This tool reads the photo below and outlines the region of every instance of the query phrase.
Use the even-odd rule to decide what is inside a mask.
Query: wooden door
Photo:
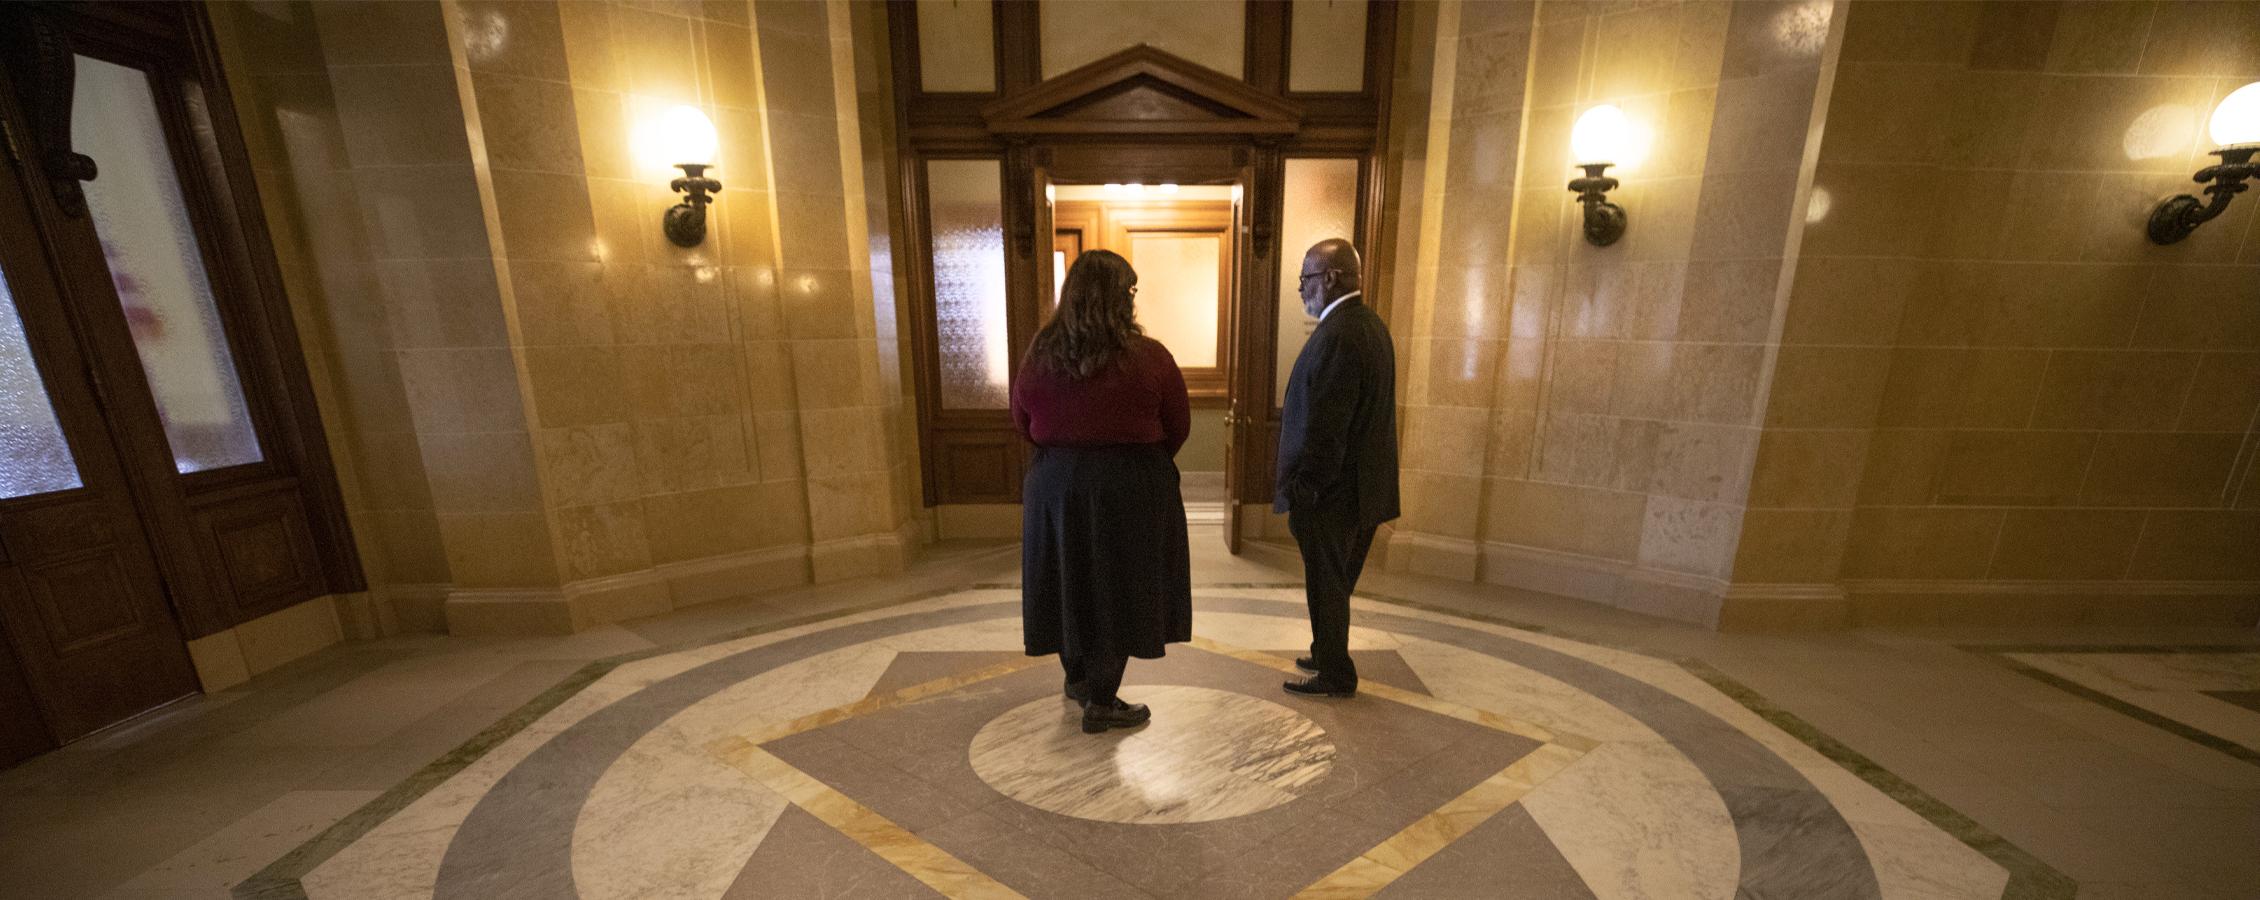
[[[1241,407],[1243,388],[1250,365],[1264,365],[1263,358],[1240,358],[1233,370],[1236,377],[1227,378],[1228,399],[1225,420],[1224,507],[1223,536],[1228,553],[1239,556],[1243,547],[1241,498],[1249,450]],[[1252,171],[1243,170],[1235,184],[1237,189],[1231,208],[1230,242],[1234,259],[1244,262],[1231,273],[1227,333],[1237,336],[1248,330],[1249,317],[1245,307],[1247,297],[1245,261],[1251,259],[1249,205]],[[1242,339],[1235,339],[1228,350],[1236,358],[1243,352]]]
[[[4,633],[0,633],[0,769],[55,747],[55,740],[46,727],[45,719],[8,646]]]
[[[0,482],[0,621],[16,673],[0,671],[1,707],[0,712],[18,720],[0,726],[9,750],[38,749],[40,730],[48,747],[69,741],[124,718],[195,692],[197,681],[123,467],[104,420],[109,398],[75,341],[56,271],[47,264],[27,196],[35,185],[20,153],[10,153],[7,177],[0,179],[0,274],[5,276],[5,303],[0,305],[0,356],[10,360],[3,368],[8,456]],[[12,107],[0,103],[0,119],[11,138],[22,130]],[[37,730],[24,723],[24,693],[42,720]]]
[[[102,391],[101,417],[133,493],[136,510],[186,635],[207,636],[314,598],[364,587],[292,318],[209,25],[196,4],[20,4],[0,8],[0,54],[7,64],[31,222],[24,236],[50,259],[77,346]]]

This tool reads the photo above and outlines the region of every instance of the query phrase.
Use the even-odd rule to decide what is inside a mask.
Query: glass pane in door
[[[1010,369],[1002,214],[1002,169],[999,160],[935,160],[927,163],[933,280],[942,405],[949,409],[1003,409],[1008,406]]]
[[[85,186],[88,205],[179,471],[185,473],[260,461],[261,451],[177,177],[148,77],[139,70],[79,55],[77,59],[72,136],[74,148],[93,156],[100,174]]]
[[[54,413],[42,377],[36,368],[15,303],[4,278],[0,278],[0,499],[11,498],[81,487],[77,467]]]

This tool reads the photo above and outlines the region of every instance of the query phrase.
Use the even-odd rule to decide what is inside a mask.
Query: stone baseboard
[[[654,569],[668,587],[672,608],[676,609],[708,602],[804,585],[812,579],[808,549],[799,545],[780,547],[659,565]]]
[[[1717,627],[1723,631],[1774,630],[1818,630],[1850,627],[1855,621],[1849,596],[1841,585],[1830,583],[1806,584],[1739,584],[1728,587],[1721,607]]]
[[[442,611],[446,633],[470,635],[567,634],[610,622],[665,613],[677,608],[807,584],[813,576],[811,547],[795,545],[666,564],[635,572],[576,582],[557,589],[447,589]],[[891,534],[877,537],[877,543],[894,545],[899,536]]]
[[[903,534],[899,532],[826,541],[812,545],[809,552],[813,581],[821,584],[861,577],[899,574],[908,566],[909,549]]]
[[[418,583],[385,585],[372,588],[371,593],[375,596],[379,634],[383,636],[405,633],[445,633],[447,629],[446,603],[453,587],[445,583]]]
[[[1644,614],[1715,628],[1720,626],[1726,583],[1714,578],[1640,567],[1626,562],[1563,551],[1494,542],[1481,543],[1479,577],[1482,582],[1591,601]]]
[[[207,693],[220,691],[345,640],[335,596],[323,595],[210,635],[188,641],[187,646],[202,689]]]
[[[1854,623],[1861,625],[2189,625],[2251,627],[2260,623],[2260,582],[2068,581],[1881,581],[1855,580],[1844,582]]]
[[[1452,537],[1396,531],[1392,529],[1384,548],[1384,571],[1394,574],[1413,574],[1459,581],[1476,581],[1481,568],[1482,550],[1476,541]],[[1382,543],[1378,534],[1375,543]]]

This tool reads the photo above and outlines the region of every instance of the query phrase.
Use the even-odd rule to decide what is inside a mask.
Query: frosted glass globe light
[[[1622,163],[1631,143],[1631,126],[1621,109],[1613,105],[1604,104],[1591,108],[1581,115],[1574,125],[1571,138],[1572,164],[1579,165],[1602,163]]]
[[[2209,125],[2210,136],[2220,146],[2260,143],[2260,81],[2243,86],[2232,92],[2216,107]]]
[[[656,138],[665,157],[673,165],[713,165],[718,148],[718,137],[714,125],[700,109],[686,105],[671,107],[662,115],[656,127]]]

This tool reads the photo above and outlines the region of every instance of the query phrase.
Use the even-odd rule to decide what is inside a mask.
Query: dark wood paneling
[[[16,23],[35,23],[60,36],[68,51],[147,72],[189,219],[259,443],[260,462],[182,475],[177,472],[154,398],[111,278],[108,259],[89,218],[44,204],[34,210],[39,237],[55,261],[75,332],[101,388],[104,423],[124,462],[139,518],[155,551],[173,605],[189,636],[215,633],[277,608],[274,595],[240,598],[199,513],[246,495],[288,493],[299,565],[312,560],[314,590],[297,592],[297,599],[366,587],[296,331],[214,40],[202,6],[194,4],[32,4],[14,11]]]
[[[225,495],[197,502],[196,517],[205,556],[214,561],[222,595],[230,599],[234,619],[253,619],[326,593],[317,551],[294,485],[284,485],[279,488],[238,495]]]
[[[146,626],[133,587],[123,573],[128,568],[117,552],[82,553],[21,569],[29,598],[44,627],[44,636],[56,656],[70,656],[128,636]]]
[[[80,487],[0,500],[0,557],[0,634],[39,709],[46,733],[57,742],[73,739],[196,690],[197,682],[139,511],[136,493],[110,427],[115,392],[102,390],[105,369],[86,347],[65,273],[54,266],[53,222],[85,220],[68,209],[69,191],[56,191],[45,167],[63,156],[30,151],[0,156],[0,261],[33,358],[76,464]],[[36,68],[12,51],[0,79],[0,121],[12,135],[28,134],[13,74]],[[40,102],[35,108],[68,109],[68,103]],[[106,310],[122,318],[113,292]]]
[[[1237,79],[1194,66],[1152,48],[1131,49],[1052,79],[1041,80],[1040,4],[1007,1],[994,7],[999,93],[990,95],[895,92],[905,213],[899,246],[911,248],[906,281],[928,503],[1009,502],[1017,499],[1024,450],[1003,412],[941,411],[936,406],[939,386],[923,159],[1004,158],[1009,331],[1015,368],[1047,301],[1037,272],[1054,237],[1037,231],[1034,192],[1046,177],[1060,183],[1121,182],[1243,185],[1248,212],[1232,297],[1234,348],[1226,381],[1241,402],[1234,438],[1233,490],[1249,503],[1268,499],[1277,425],[1271,336],[1276,318],[1278,253],[1301,250],[1277,247],[1284,156],[1336,156],[1361,158],[1360,239],[1371,247],[1382,197],[1376,165],[1394,69],[1397,2],[1376,0],[1369,11],[1364,91],[1287,96],[1289,5],[1281,0],[1254,0],[1247,5],[1245,67]],[[915,5],[898,0],[887,7],[896,85],[918,85]],[[1386,259],[1376,258],[1366,274],[1372,283],[1386,283]]]
[[[53,747],[58,744],[47,728],[35,698],[26,682],[4,637],[0,634],[0,770]]]
[[[937,472],[942,489],[941,503],[1019,503],[1022,462],[1021,440],[1012,432],[977,431],[943,431],[937,433]]]

